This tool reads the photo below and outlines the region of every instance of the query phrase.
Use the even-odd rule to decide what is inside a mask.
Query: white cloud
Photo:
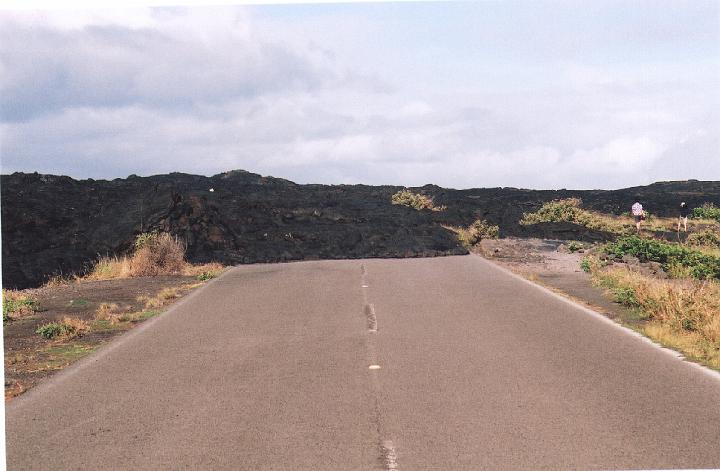
[[[168,13],[121,15],[120,19],[143,27],[120,26],[104,21],[107,15],[81,14],[75,24],[61,18],[46,23],[37,18],[18,22],[13,16],[2,21],[0,58],[3,74],[0,80],[3,116],[10,120],[26,120],[43,113],[51,113],[74,107],[119,107],[136,105],[184,110],[204,105],[215,105],[243,97],[252,97],[288,90],[310,90],[338,80],[342,71],[336,69],[334,63],[317,51],[298,46],[254,40],[247,16],[240,10],[222,8],[197,12],[181,10]],[[52,27],[57,22],[64,28]]]
[[[617,138],[600,147],[586,150],[582,149],[577,151],[570,156],[571,164],[576,171],[600,172],[604,171],[610,173],[627,174],[649,169],[665,149],[662,146],[651,139],[645,137],[635,138]]]
[[[240,168],[303,182],[419,185],[429,183],[459,188],[476,186],[561,187],[621,187],[670,177],[720,179],[717,151],[720,119],[712,110],[720,105],[718,58],[683,59],[682,64],[666,58],[651,63],[579,62],[577,55],[551,62],[512,62],[510,55],[495,51],[500,61],[481,65],[440,42],[431,49],[433,59],[447,54],[448,63],[428,64],[418,35],[401,47],[390,44],[384,24],[367,15],[334,14],[266,18],[247,8],[215,8],[199,10],[177,9],[1,14],[0,22],[0,101],[5,119],[0,128],[2,171],[32,170],[97,178],[179,171],[209,174]],[[468,66],[458,78],[450,59]],[[416,80],[409,80],[412,70],[423,70]],[[512,46],[525,48],[517,37]],[[407,20],[402,34],[410,34]]]

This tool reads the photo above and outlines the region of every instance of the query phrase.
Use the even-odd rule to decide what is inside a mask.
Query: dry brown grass
[[[61,320],[61,324],[63,324],[70,327],[71,332],[67,334],[66,338],[72,338],[81,336],[90,330],[90,326],[88,322],[82,319],[74,317],[64,316]]]
[[[78,277],[57,275],[49,278],[47,280],[43,285],[43,287],[50,288],[55,288],[67,285],[73,282]]]
[[[159,234],[144,234],[137,239],[143,243],[138,245],[132,256],[112,257],[103,257],[98,260],[83,280],[105,280],[144,276],[173,275],[183,274],[188,264],[184,260],[185,247],[178,239],[166,233]]]
[[[181,295],[180,291],[176,288],[165,288],[159,292],[156,296],[152,297],[146,296],[141,296],[136,299],[140,302],[143,302],[145,305],[145,309],[156,309],[162,307],[167,304],[180,297]]]
[[[218,276],[225,268],[222,264],[215,262],[208,263],[195,265],[191,264],[186,264],[183,270],[183,275],[188,276],[192,276],[197,277],[205,274],[209,274],[211,278]]]
[[[601,285],[611,290],[618,301],[639,311],[647,321],[641,326],[644,333],[659,342],[677,349],[687,356],[701,361],[720,370],[720,283],[714,281],[680,280],[663,280],[650,277],[627,268],[614,266],[596,271],[593,275],[595,280]]]
[[[706,255],[708,255],[716,257],[720,257],[720,247],[715,247],[703,245],[695,245],[691,247],[691,248]]]
[[[26,390],[26,386],[22,382],[15,380],[9,382],[5,389],[5,399],[6,401],[21,394]]]
[[[87,275],[82,278],[85,280],[103,280],[125,278],[133,277],[133,274],[131,258],[126,256],[120,257],[114,256],[116,257],[102,257],[96,262],[92,269]]]
[[[163,305],[162,299],[157,296],[153,297],[145,296],[139,296],[137,299],[139,302],[144,303],[145,309],[156,309],[162,307]]]
[[[141,246],[137,248],[131,260],[131,271],[133,276],[142,276],[175,275],[182,274],[186,264],[184,260],[185,247],[178,239],[166,233],[162,233],[152,238]]]
[[[166,301],[174,299],[180,297],[180,294],[177,288],[164,288],[158,293],[157,297],[164,301]]]
[[[122,321],[127,312],[127,309],[123,310],[115,303],[101,303],[96,311],[94,316],[95,320],[108,321],[111,325],[115,325]]]
[[[113,257],[103,257],[98,260],[87,275],[79,280],[104,280],[146,276],[173,275],[195,276],[202,281],[217,277],[225,268],[222,264],[214,262],[197,265],[192,265],[184,260],[185,247],[180,241],[169,234],[163,233],[159,234],[143,234],[137,239],[135,252],[131,256]]]

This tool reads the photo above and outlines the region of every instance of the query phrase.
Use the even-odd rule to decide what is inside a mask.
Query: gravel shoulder
[[[582,248],[575,251],[568,250],[568,241],[551,240],[532,238],[509,238],[482,241],[477,251],[482,256],[532,281],[551,289],[615,320],[621,320],[625,323],[635,317],[628,309],[612,301],[604,289],[593,285],[590,275],[582,270],[580,264],[591,244],[583,244]]]

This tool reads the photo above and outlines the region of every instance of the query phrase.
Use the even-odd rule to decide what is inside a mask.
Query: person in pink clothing
[[[642,205],[639,201],[636,201],[631,208],[632,215],[634,216],[636,227],[637,233],[639,234],[641,230],[641,226],[642,222],[645,218],[645,212]]]

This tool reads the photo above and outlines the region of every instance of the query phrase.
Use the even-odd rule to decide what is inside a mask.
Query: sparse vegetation
[[[720,284],[714,281],[680,280],[661,280],[644,275],[627,267],[614,266],[592,272],[596,283],[610,290],[615,300],[637,312],[642,323],[635,326],[650,337],[666,345],[677,349],[687,356],[703,362],[715,368],[720,368]]]
[[[144,303],[145,309],[150,309],[150,310],[159,308],[171,302],[175,299],[181,297],[181,290],[193,289],[196,285],[185,285],[179,289],[177,288],[168,288],[162,289],[155,297],[143,296],[139,296],[137,299],[138,302]]]
[[[163,306],[163,300],[159,296],[151,297],[145,296],[141,296],[136,299],[140,302],[144,303],[146,309],[155,309]]]
[[[5,336],[6,353],[5,357],[6,397],[13,397],[32,387],[56,370],[61,369],[90,352],[107,339],[130,329],[136,324],[159,314],[170,304],[186,293],[204,284],[191,278],[203,273],[215,276],[225,269],[222,265],[215,263],[194,266],[186,263],[181,276],[154,278],[139,280],[119,280],[98,284],[75,282],[71,287],[65,283],[52,286],[47,285],[37,291],[31,291],[38,300],[28,297],[27,292],[3,291],[3,307],[7,316],[12,309],[14,316],[21,316],[17,312],[34,313],[19,322],[6,325]],[[40,304],[44,308],[42,313],[34,314]]]
[[[95,346],[76,343],[71,343],[67,344],[50,346],[40,352],[43,361],[41,368],[48,370],[56,370],[61,369],[76,360],[94,351],[97,347]]]
[[[455,229],[460,242],[467,247],[471,247],[474,246],[484,239],[496,239],[499,235],[499,227],[495,225],[491,225],[487,221],[478,219],[466,228]]]
[[[91,270],[83,279],[90,280],[102,280],[123,278],[127,278],[133,276],[131,264],[131,258],[126,256],[119,257],[115,256],[111,257],[100,257]]]
[[[100,257],[87,275],[80,280],[104,280],[145,276],[176,275],[194,276],[200,281],[205,281],[217,277],[225,268],[222,264],[215,262],[197,265],[193,265],[184,261],[184,245],[176,238],[166,233],[144,233],[137,236],[135,243],[135,252],[130,256]]]
[[[411,191],[406,189],[398,192],[392,195],[391,200],[392,204],[399,205],[403,205],[418,210],[444,211],[447,207],[443,206],[436,206],[431,198],[421,194],[414,193]]]
[[[107,321],[111,325],[115,325],[121,321],[121,317],[124,313],[117,304],[113,303],[101,303],[95,313],[94,318],[97,321]]]
[[[166,233],[144,233],[137,236],[135,243],[135,251],[132,256],[112,257],[102,257],[95,264],[90,272],[84,279],[91,280],[101,280],[145,276],[170,275],[182,274],[187,264],[184,260],[184,245],[176,238]]]
[[[583,249],[584,247],[582,243],[576,241],[572,241],[568,243],[567,248],[571,253],[573,253]]]
[[[595,230],[609,232],[619,234],[628,232],[630,226],[621,223],[619,219],[582,209],[582,201],[577,198],[569,198],[567,199],[555,200],[545,203],[537,211],[530,213],[525,213],[520,222],[521,225],[529,225],[548,222],[564,222],[577,224]]]
[[[89,324],[82,319],[65,316],[60,322],[53,322],[45,324],[37,328],[36,333],[47,339],[51,339],[59,337],[72,338],[81,336],[90,329]]]
[[[167,301],[173,299],[178,298],[180,295],[177,289],[175,288],[165,288],[158,293],[158,298],[159,298],[163,301]]]
[[[687,244],[698,247],[720,248],[720,232],[716,229],[707,229],[700,232],[696,232],[689,235],[687,240]]]
[[[693,209],[691,216],[694,219],[713,219],[720,222],[720,207],[715,206],[713,203],[704,203],[701,207],[697,207]]]
[[[207,264],[195,265],[187,264],[182,273],[187,276],[194,276],[199,281],[207,281],[220,275],[226,268],[221,264],[216,262],[206,263]]]
[[[4,323],[12,320],[16,317],[28,315],[37,310],[37,302],[28,296],[11,290],[2,290],[2,299],[3,321]]]
[[[88,305],[88,300],[86,299],[80,298],[78,299],[74,299],[69,301],[69,306],[74,307],[84,307]]]
[[[101,303],[94,317],[94,327],[100,330],[104,330],[116,328],[122,324],[137,322],[144,320],[159,314],[160,311],[154,310],[146,310],[137,312],[133,312],[130,306],[123,308],[114,303]]]
[[[75,280],[77,278],[75,277],[59,275],[49,277],[44,283],[43,286],[46,287],[57,287],[65,285]]]

